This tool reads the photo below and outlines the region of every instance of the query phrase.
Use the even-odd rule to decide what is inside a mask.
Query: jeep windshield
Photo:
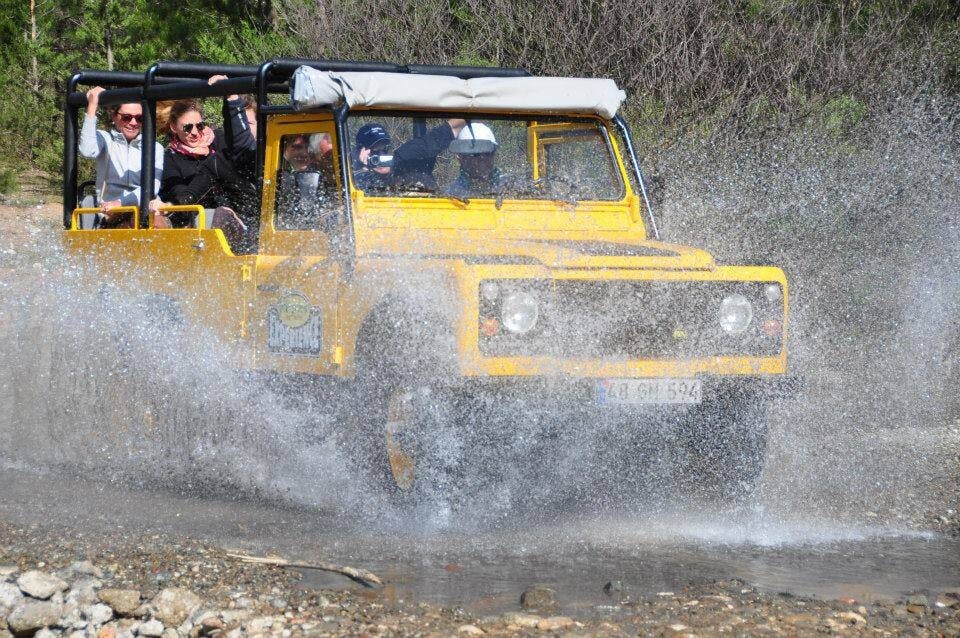
[[[348,117],[352,185],[368,196],[395,196],[447,198],[466,203],[473,199],[521,199],[550,200],[574,203],[581,201],[620,201],[625,195],[623,179],[606,130],[599,121],[585,118],[468,117],[464,114],[424,117],[406,114],[361,112]]]

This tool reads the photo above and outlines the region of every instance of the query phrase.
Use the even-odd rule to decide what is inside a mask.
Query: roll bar
[[[109,87],[99,96],[99,103],[106,106],[139,101],[144,113],[142,140],[153,140],[156,136],[156,101],[189,98],[223,96],[239,93],[251,93],[256,96],[258,125],[257,150],[258,191],[262,182],[267,114],[289,111],[290,106],[270,105],[269,96],[273,94],[289,94],[294,71],[301,66],[309,66],[322,71],[345,72],[380,72],[453,76],[464,79],[483,77],[522,77],[530,75],[525,69],[443,65],[405,65],[383,62],[331,60],[300,58],[275,58],[257,66],[168,61],[157,62],[144,73],[121,71],[81,70],[73,74],[66,85],[64,131],[63,176],[63,226],[70,228],[72,211],[76,206],[77,156],[77,118],[79,109],[86,105],[86,94],[76,90],[80,85]],[[149,202],[153,199],[155,148],[154,144],[142,144],[140,217],[142,227],[146,226]],[[613,120],[625,138],[628,152],[648,213],[653,237],[659,240],[659,232],[629,130],[619,113]],[[342,130],[338,138],[340,158],[348,157],[347,141]],[[228,78],[209,86],[206,80],[213,75],[224,75]],[[345,197],[346,215],[351,216],[349,197]],[[338,123],[343,130],[344,113],[338,113]]]

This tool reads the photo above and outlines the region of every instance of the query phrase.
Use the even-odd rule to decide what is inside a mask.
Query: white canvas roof
[[[386,73],[320,71],[304,65],[295,71],[292,98],[295,108],[303,108],[338,105],[344,102],[351,108],[358,106],[370,107],[503,112],[502,111],[595,114],[611,120],[627,96],[611,79],[544,77],[491,78],[462,79],[450,76]]]

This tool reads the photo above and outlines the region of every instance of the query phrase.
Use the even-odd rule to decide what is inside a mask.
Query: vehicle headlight
[[[782,297],[782,291],[780,285],[775,283],[772,283],[765,285],[763,290],[765,298],[770,302],[774,302],[779,301]]]
[[[753,318],[753,307],[749,300],[741,294],[735,294],[724,298],[720,305],[719,314],[719,322],[724,331],[730,334],[740,334],[748,328]]]
[[[503,326],[510,332],[516,334],[525,334],[535,327],[538,319],[539,310],[538,303],[535,297],[529,293],[521,291],[517,291],[507,294],[501,301],[501,318]]]

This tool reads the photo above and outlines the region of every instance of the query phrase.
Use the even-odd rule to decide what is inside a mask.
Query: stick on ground
[[[313,563],[297,563],[281,558],[253,556],[242,554],[227,553],[227,556],[245,562],[278,566],[286,568],[318,570],[341,574],[367,587],[374,588],[382,586],[382,582],[380,578],[371,572],[363,569],[323,562]]]

